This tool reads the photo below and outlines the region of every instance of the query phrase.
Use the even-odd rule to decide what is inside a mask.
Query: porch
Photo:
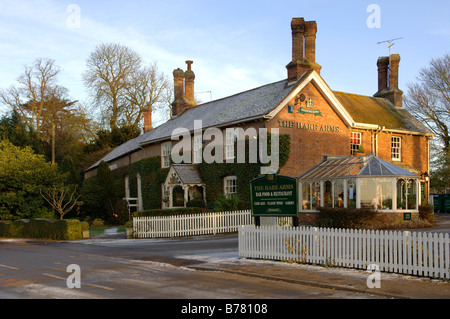
[[[186,207],[187,203],[192,200],[203,200],[206,206],[206,188],[200,177],[199,171],[195,165],[172,165],[170,169],[164,184],[162,186],[162,208],[179,208]]]

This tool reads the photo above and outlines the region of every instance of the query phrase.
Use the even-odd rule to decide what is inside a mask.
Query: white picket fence
[[[297,262],[301,263],[362,269],[366,270],[369,265],[374,264],[378,265],[380,271],[446,279],[450,278],[450,243],[448,234],[426,233],[416,232],[355,230],[306,227],[252,226],[241,226],[239,230],[239,257],[244,258],[253,258],[271,260]]]
[[[255,223],[250,211],[245,211],[236,211],[213,213],[209,213],[190,215],[161,216],[153,217],[137,217],[133,218],[133,233],[134,238],[163,238],[178,237],[202,235],[237,232],[240,225],[250,225]]]

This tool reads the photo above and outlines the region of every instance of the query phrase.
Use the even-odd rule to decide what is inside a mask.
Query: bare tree
[[[448,153],[450,150],[450,61],[450,55],[446,54],[441,58],[433,59],[428,68],[424,68],[420,71],[417,83],[412,83],[408,85],[408,93],[405,99],[406,108],[431,130],[437,136],[443,152]]]
[[[25,66],[24,73],[18,78],[19,86],[12,86],[8,89],[0,92],[0,99],[12,109],[17,111],[25,122],[30,126],[35,128],[39,138],[42,133],[41,127],[43,122],[46,97],[58,87],[56,81],[61,68],[55,65],[55,61],[51,59],[43,59],[41,58],[36,60],[33,66]]]
[[[53,207],[60,216],[61,221],[66,214],[70,212],[75,206],[77,202],[81,195],[76,195],[77,191],[77,187],[75,186],[61,184],[57,186],[55,185],[44,192],[44,194],[40,191],[41,196]]]
[[[119,44],[103,44],[98,46],[94,52],[92,52],[87,61],[87,70],[83,73],[83,77],[85,84],[90,90],[98,105],[102,109],[104,116],[106,116],[111,130],[120,126],[128,126],[137,127],[142,119],[144,110],[167,107],[165,95],[170,94],[170,84],[163,73],[159,72],[156,63],[144,68],[142,60],[138,53],[127,47]]]
[[[450,55],[446,54],[441,58],[433,59],[430,63],[429,67],[421,70],[417,79],[417,83],[408,84],[408,94],[405,98],[405,104],[407,109],[420,121],[436,134],[436,138],[431,145],[432,162],[431,181],[431,186],[437,191],[442,191],[450,187],[450,81]]]

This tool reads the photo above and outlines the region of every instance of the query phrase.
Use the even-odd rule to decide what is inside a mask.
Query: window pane
[[[224,179],[224,194],[228,197],[232,195],[237,193],[237,177],[235,176],[229,176]]]
[[[201,136],[199,137],[194,137],[193,142],[193,162],[197,164],[202,162],[202,138]]]
[[[392,209],[392,180],[389,178],[380,178],[376,180],[377,186],[377,209],[380,210],[388,210]]]
[[[416,209],[417,197],[416,184],[416,180],[404,180],[402,179],[397,181],[397,209]]]
[[[353,132],[351,134],[351,154],[353,154],[357,151],[358,151],[361,144],[362,135],[361,133]]]
[[[334,207],[343,207],[344,205],[344,196],[343,181],[341,180],[336,180],[334,183]]]
[[[170,162],[172,147],[172,143],[170,142],[162,145],[162,166],[163,168],[167,168],[170,167]]]
[[[320,182],[313,182],[312,185],[312,206],[313,210],[315,207],[316,209],[321,206],[320,197]]]
[[[324,206],[327,207],[332,207],[332,184],[330,181],[326,181],[324,184]]]
[[[363,178],[362,177],[360,186],[361,198],[361,208],[374,208],[376,207],[378,202],[377,193],[377,186],[374,179],[370,178]]]
[[[307,210],[311,209],[311,201],[310,203],[311,196],[311,192],[310,183],[308,182],[302,184],[302,208],[303,210]]]
[[[356,208],[356,183],[354,179],[351,179],[347,181],[347,207],[350,208]]]
[[[392,157],[393,159],[400,160],[401,158],[401,138],[399,137],[394,136],[391,141]]]

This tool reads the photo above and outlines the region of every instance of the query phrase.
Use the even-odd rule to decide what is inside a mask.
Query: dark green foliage
[[[158,156],[142,160],[136,163],[134,163],[126,169],[118,170],[117,176],[123,180],[125,175],[129,175],[130,191],[131,197],[137,197],[137,174],[141,175],[141,182],[144,210],[161,208],[161,185],[166,179],[169,169],[161,169],[161,158]]]
[[[88,153],[94,152],[106,148],[115,148],[123,144],[132,139],[138,137],[141,133],[139,129],[133,126],[126,126],[122,127],[114,127],[111,131],[105,130],[100,130],[96,132],[97,138],[95,142],[86,146],[84,151]]]
[[[161,183],[163,183],[168,173],[168,169],[161,169],[160,156],[145,159],[126,167],[123,167],[111,172],[106,163],[101,163],[102,169],[99,168],[97,176],[84,181],[82,189],[82,199],[84,203],[83,207],[84,213],[93,218],[99,218],[103,219],[108,223],[118,224],[123,220],[128,221],[128,208],[124,206],[124,203],[120,203],[125,196],[124,181],[125,176],[129,176],[130,197],[137,198],[137,174],[141,176],[142,197],[144,210],[155,209],[161,208]]]
[[[434,221],[434,208],[433,206],[426,203],[423,203],[423,204],[419,206],[419,217],[424,220],[426,220],[431,223]]]
[[[223,179],[227,176],[237,176],[237,188],[238,200],[234,205],[238,207],[248,207],[241,202],[249,203],[250,199],[250,195],[249,182],[257,177],[261,175],[261,163],[249,163],[248,144],[248,140],[246,143],[246,159],[245,163],[213,163],[209,164],[204,162],[199,164],[198,167],[200,171],[202,180],[206,185],[207,200],[209,208],[216,210],[214,203],[219,200],[219,196],[223,194]],[[290,135],[279,135],[279,152],[280,156],[279,163],[279,170],[288,162],[290,151]],[[223,199],[217,204],[226,207],[230,207],[230,203],[226,203]],[[268,133],[268,150],[270,156],[271,142],[271,137]]]
[[[192,199],[186,203],[186,207],[194,207],[205,208],[205,204],[204,200],[200,199]]]
[[[94,177],[85,181],[83,185],[81,198],[84,204],[83,209],[87,215],[88,215],[92,218],[100,218],[107,221],[112,221],[114,217],[114,206],[118,200],[122,198],[119,185],[120,181],[115,178],[111,172],[107,163],[105,162],[101,162],[98,168],[97,176]]]
[[[319,227],[338,228],[347,228],[351,229],[360,228],[365,224],[371,220],[376,217],[376,212],[371,209],[340,208],[330,208],[320,207],[319,210],[319,216],[317,222]]]
[[[226,164],[214,163],[210,164],[204,163],[200,163],[198,167],[200,171],[202,180],[206,185],[207,202],[210,203],[217,201],[220,195],[223,195],[223,179],[227,176],[237,176],[237,193],[240,199],[246,201],[250,200],[249,182],[260,175],[260,165],[256,164],[250,164],[246,163],[242,164]]]
[[[7,140],[15,146],[23,148],[29,146],[33,150],[35,154],[44,154],[44,144],[38,137],[36,132],[33,128],[26,126],[28,125],[24,122],[16,111],[12,111],[9,116],[5,115],[0,120],[0,140]]]
[[[235,211],[238,210],[238,206],[240,201],[238,196],[233,196],[229,198],[222,194],[220,194],[214,203],[213,210],[217,212],[231,211]]]
[[[114,211],[113,218],[111,222],[112,224],[117,225],[124,225],[130,219],[127,202],[124,200],[119,200],[115,203],[114,207]]]
[[[63,159],[60,166],[59,167],[60,171],[64,174],[65,183],[67,184],[74,185],[79,185],[81,182],[81,176],[79,172],[75,166],[74,162],[71,156],[67,154]]]
[[[77,220],[58,220],[36,219],[27,220],[26,218],[21,220],[11,221],[0,221],[0,237],[15,238],[28,238],[39,239],[62,240],[78,240],[82,239],[82,231],[86,229],[86,225]]]
[[[106,174],[103,178],[102,173],[99,166],[97,176],[84,181],[82,192],[85,213],[92,218],[100,218],[113,223],[125,216],[127,211],[123,204],[116,203],[125,196],[124,179],[128,176],[131,198],[137,198],[137,174],[141,176],[142,199],[144,211],[153,210],[160,211],[162,198],[161,185],[166,179],[169,169],[161,169],[161,156],[148,158],[108,173],[105,168],[107,164],[101,164]],[[248,209],[250,200],[249,182],[260,175],[261,169],[261,163],[252,164],[248,163],[240,164],[202,163],[198,165],[202,179],[206,186],[208,208],[218,211]],[[238,197],[230,199],[223,198],[223,178],[230,175],[237,176],[237,189]],[[280,135],[280,168],[286,164],[290,153],[290,135]],[[204,207],[203,200],[198,201],[192,200],[186,206]],[[161,214],[168,214],[169,210],[163,210]],[[246,148],[248,157],[248,144]]]
[[[163,216],[167,216],[184,215],[195,214],[206,213],[210,212],[208,209],[195,207],[190,207],[189,208],[185,208],[163,209],[158,209],[146,210],[139,212],[133,213],[133,217],[142,217]]]
[[[31,148],[27,147],[22,149],[13,145],[8,140],[0,141],[0,219],[14,220],[28,218],[35,216],[37,211],[42,211],[46,205],[44,200],[39,192],[59,182],[61,178],[56,166],[46,162],[43,156],[34,154]]]

